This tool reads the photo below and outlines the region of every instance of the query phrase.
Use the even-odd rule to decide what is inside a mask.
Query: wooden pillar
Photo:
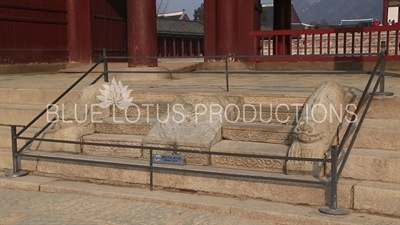
[[[273,27],[274,30],[290,30],[291,28],[291,0],[274,0],[274,4]],[[290,35],[286,35],[288,36],[279,36],[276,38],[274,38],[274,54],[277,55],[290,55],[291,53],[291,39]]]
[[[239,16],[238,27],[238,44],[239,42],[238,49],[239,55],[255,55],[254,48],[254,44],[260,45],[260,43],[255,41],[254,37],[249,34],[253,31],[261,29],[261,19],[262,5],[260,4],[260,0],[238,0],[239,7],[238,18]],[[248,61],[250,58],[242,58],[241,61]]]
[[[66,4],[68,25],[67,26],[67,35],[69,54],[69,61],[72,62],[91,63],[92,61],[93,55],[91,31],[90,21],[91,21],[90,1],[71,0],[67,0]]]
[[[190,56],[193,56],[193,41],[191,36],[190,39]]]
[[[200,37],[198,37],[197,40],[197,55],[200,55],[201,53],[201,44]]]
[[[215,0],[204,0],[204,49],[205,53],[204,54],[208,56],[213,56],[217,55],[217,31],[216,24],[217,22],[216,17],[217,7],[216,9],[217,1]],[[212,60],[210,59],[205,59],[205,61]]]
[[[238,51],[238,0],[218,0],[216,4],[218,10],[216,24],[217,22],[217,51],[218,55],[237,55]]]
[[[157,56],[157,35],[156,12],[156,0],[127,0],[127,13],[128,47],[128,56]],[[131,67],[143,66],[154,67],[158,66],[158,61],[155,57],[154,59],[128,59],[128,66]]]
[[[173,36],[173,46],[172,44],[173,48],[173,57],[176,57],[176,38],[177,37]]]
[[[72,62],[78,62],[80,61],[79,46],[79,42],[78,21],[78,2],[76,2],[80,0],[67,0],[67,10],[68,14],[67,19],[68,19],[67,34],[68,41],[69,55],[69,61]]]
[[[181,55],[182,57],[185,56],[185,37],[183,36],[181,36]]]
[[[387,25],[388,21],[388,17],[389,3],[390,0],[383,0],[383,8],[382,21],[384,25]]]
[[[165,57],[167,57],[167,40],[166,35],[164,35],[163,42],[164,56]]]

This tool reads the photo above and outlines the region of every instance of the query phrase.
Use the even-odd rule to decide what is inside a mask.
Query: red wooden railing
[[[400,50],[399,35],[400,25],[394,26],[367,27],[345,28],[328,28],[295,30],[280,30],[254,31],[250,34],[254,37],[254,55],[273,56],[275,57],[253,57],[252,61],[319,61],[376,61],[379,55],[372,55],[379,53],[381,46],[381,41],[386,41],[387,56],[387,60],[391,61],[396,60],[400,60]],[[291,53],[291,55],[279,55],[273,53],[279,51]],[[288,40],[288,46],[281,41]]]

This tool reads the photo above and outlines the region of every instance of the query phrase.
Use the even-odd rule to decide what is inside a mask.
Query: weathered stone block
[[[254,181],[249,181],[234,179],[223,179],[214,177],[194,175],[189,175],[162,173],[154,173],[154,185],[168,188],[189,190],[201,192],[239,197],[244,197],[260,199],[283,203],[296,204],[304,204],[318,206],[329,204],[329,191],[327,187],[323,187],[316,185],[306,185],[298,184],[294,185],[270,182]],[[340,207],[350,208],[352,201],[351,187],[356,183],[351,181],[340,181],[338,187],[338,203]]]
[[[37,172],[43,173],[52,176],[65,178],[83,180],[81,179],[92,180],[98,180],[116,182],[121,182],[137,184],[149,184],[149,172],[141,170],[133,170],[117,168],[113,168],[98,166],[75,164],[54,161],[38,161],[37,168]]]
[[[355,209],[368,211],[374,213],[396,216],[399,217],[400,215],[400,184],[385,183],[368,181],[364,181],[354,186],[354,207]]]
[[[154,126],[143,140],[143,146],[149,146],[182,147],[188,149],[207,151],[215,144],[219,142],[222,138],[222,131],[221,133],[222,124],[228,120],[232,120],[234,115],[233,107],[229,107],[229,105],[240,105],[244,102],[238,97],[219,97],[195,95],[184,95],[178,97],[171,105],[169,110]],[[197,162],[204,163],[204,159],[207,161],[209,157],[206,158],[202,157],[201,161],[195,160]],[[188,163],[191,163],[191,158],[196,159],[188,154],[188,158]]]
[[[400,183],[400,177],[398,173],[398,169],[400,168],[400,152],[398,151],[372,150],[370,149],[353,149],[349,156],[343,171],[341,177],[355,179],[359,180],[380,181],[394,183]],[[326,171],[325,173],[329,176],[331,165],[330,163],[326,163]],[[339,158],[339,163],[341,163],[344,155],[343,153]]]
[[[0,170],[12,170],[13,166],[12,159],[12,154],[11,149],[0,149]],[[21,161],[21,170],[32,171],[36,170],[37,160],[33,159],[24,159],[22,160]]]
[[[87,155],[108,156],[117,157],[142,158],[142,150],[139,148],[132,148],[114,147],[102,146],[86,145],[82,145],[82,153]],[[84,142],[90,142],[106,144],[124,145],[133,146],[142,146],[142,140],[145,136],[133,135],[123,135],[103,134],[95,133],[95,134],[84,136],[83,139]]]
[[[63,107],[59,107],[58,115],[60,115],[57,122],[58,127],[53,139],[69,141],[81,141],[83,136],[95,133],[95,128],[93,124],[94,121],[98,121],[109,116],[110,114],[110,108],[101,104],[110,102],[110,93],[106,93],[103,97],[103,92],[107,92],[101,88],[108,87],[109,83],[98,83],[90,86],[83,89],[74,100],[65,103]],[[56,151],[75,152],[81,152],[81,146],[77,144],[55,143],[54,147]],[[104,99],[99,98],[101,95]],[[109,87],[108,91],[111,92]]]

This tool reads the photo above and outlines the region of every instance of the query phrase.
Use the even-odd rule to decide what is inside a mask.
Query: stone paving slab
[[[7,185],[0,189],[0,220],[1,224],[98,224],[180,224],[253,224],[257,225],[266,224],[353,224],[398,224],[399,219],[352,212],[346,217],[336,217],[319,214],[315,208],[304,206],[296,206],[256,200],[244,200],[158,191],[151,192],[143,189],[128,188],[67,181],[51,181],[45,180],[39,181],[40,177],[28,175],[30,176],[13,179],[0,177],[0,184],[6,179],[10,180]],[[39,192],[34,188],[30,191],[20,191],[19,181],[42,183],[39,187]]]
[[[6,225],[48,224],[57,225],[83,224],[96,225],[107,224],[111,225],[118,224],[124,224],[128,225],[137,224],[155,225],[162,224],[172,225],[177,224],[181,225],[198,224],[245,224],[266,225],[266,223],[230,216],[192,210],[187,208],[154,203],[138,202],[115,198],[84,196],[76,194],[56,193],[47,193],[27,191],[0,189],[0,198],[2,206],[0,216],[0,223]]]

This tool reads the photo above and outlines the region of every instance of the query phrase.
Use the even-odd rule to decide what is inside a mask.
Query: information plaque
[[[185,157],[180,155],[164,155],[156,154],[158,155],[153,155],[153,163],[164,164],[180,165],[184,165],[185,161]]]

